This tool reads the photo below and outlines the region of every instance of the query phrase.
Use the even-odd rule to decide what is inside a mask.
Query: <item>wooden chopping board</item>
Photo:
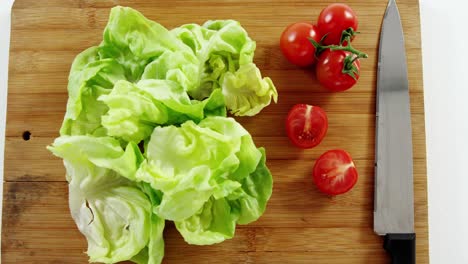
[[[303,20],[315,21],[320,11],[332,1],[274,1],[270,0],[230,1],[169,1],[53,0],[49,1],[17,0],[12,10],[12,24],[6,135],[2,235],[2,263],[87,263],[86,242],[69,215],[67,185],[62,161],[52,156],[45,148],[56,137],[64,115],[67,96],[66,86],[69,69],[74,57],[85,48],[99,44],[111,7],[117,4],[134,7],[149,18],[171,28],[187,23],[201,23],[210,19],[237,19],[257,42],[255,61],[264,75],[272,78],[279,92],[279,103],[266,108],[258,116],[238,119],[252,134],[257,145],[266,147],[268,163],[274,178],[274,191],[265,213],[258,221],[249,225],[237,227],[235,238],[213,246],[188,246],[171,224],[165,231],[165,263],[390,263],[382,247],[382,239],[373,233],[373,212],[375,100],[378,39],[384,12],[387,4],[387,0],[361,0],[345,1],[358,13],[360,35],[353,41],[354,46],[369,54],[369,59],[362,61],[362,75],[357,85],[349,91],[341,93],[329,93],[319,86],[312,70],[296,68],[284,59],[279,49],[279,37],[283,29],[290,23]],[[413,128],[415,216],[417,239],[417,263],[428,263],[428,238],[425,140],[419,9],[418,0],[407,0],[398,2],[405,32]],[[358,183],[350,193],[332,198],[319,193],[312,182],[311,173],[314,161],[323,151],[340,147],[350,152],[355,160],[359,175]],[[317,148],[302,151],[292,146],[285,135],[284,122],[288,109],[296,103],[306,103],[321,106],[327,111],[329,120],[328,135]]]

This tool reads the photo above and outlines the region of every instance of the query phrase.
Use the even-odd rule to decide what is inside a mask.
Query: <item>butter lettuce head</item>
[[[262,78],[260,71],[253,62],[254,54],[256,47],[256,43],[248,35],[244,28],[237,21],[231,20],[218,20],[216,21],[208,21],[202,26],[194,24],[184,25],[178,28],[173,29],[171,32],[195,53],[200,63],[200,82],[197,88],[188,90],[189,94],[195,98],[205,98],[212,92],[217,89],[222,89],[225,97],[227,108],[234,114],[240,116],[251,116],[259,113],[262,109],[270,104],[271,100],[277,103],[277,90],[269,77]]]
[[[232,20],[212,20],[202,25],[188,24],[169,30],[133,9],[119,6],[112,9],[100,43],[81,52],[72,63],[68,80],[68,101],[60,135],[48,149],[55,155],[63,159],[69,190],[69,203],[71,214],[78,228],[88,241],[89,262],[115,263],[128,260],[138,263],[161,263],[164,253],[163,232],[166,220],[171,220],[188,243],[202,245],[218,243],[233,237],[237,224],[247,224],[258,219],[264,212],[272,190],[272,177],[265,164],[265,150],[256,147],[250,134],[232,118],[226,118],[227,111],[239,116],[249,116],[257,114],[272,101],[277,102],[277,92],[270,78],[263,77],[253,61],[256,45],[239,22]]]
[[[147,183],[154,189],[163,192],[160,204],[154,207],[153,211],[162,218],[175,221],[177,228],[188,243],[202,245],[217,243],[233,237],[236,223],[245,224],[256,220],[264,211],[272,190],[272,177],[265,165],[264,151],[255,147],[251,137],[245,129],[232,118],[216,117],[209,117],[201,121],[198,125],[190,121],[186,122],[179,127],[172,126],[156,127],[147,146],[147,158],[142,164],[136,174],[137,179]]]
[[[140,93],[140,80],[161,80],[161,83],[151,83],[156,87],[152,91],[158,95],[162,93],[173,92],[180,98],[185,97],[197,102],[215,97],[217,115],[225,115],[225,111],[220,109],[221,96],[229,112],[240,116],[257,114],[272,101],[277,102],[277,91],[270,78],[262,76],[253,59],[256,45],[239,22],[232,20],[222,20],[208,21],[204,25],[188,24],[169,31],[161,25],[146,18],[136,10],[124,7],[116,7],[112,10],[100,45],[85,50],[75,58],[70,71],[68,88],[69,98],[63,124],[60,131],[61,135],[89,135],[98,136],[115,135],[123,138],[128,141],[138,140],[149,135],[153,127],[132,127],[130,118],[119,116],[116,110],[116,97]],[[147,99],[124,101],[123,108],[146,108]],[[120,122],[124,122],[129,130],[119,135],[115,134]],[[114,109],[109,110],[109,103],[98,98],[112,98]],[[124,90],[122,80],[137,86]],[[139,134],[132,139],[129,135],[134,133]],[[187,104],[185,100],[176,103]],[[121,114],[131,115],[132,111]],[[104,115],[105,121],[101,122]]]
[[[153,248],[151,258],[161,259],[163,255],[163,250],[162,230],[164,226],[164,221],[152,213],[153,202],[141,189],[137,183],[131,180],[142,158],[141,153],[130,144],[125,151],[113,138],[96,138],[88,136],[64,136],[57,139],[49,148],[56,156],[63,158],[69,185],[69,203],[71,214],[80,232],[84,234],[88,242],[88,254],[91,262],[114,263],[130,259],[146,248]]]

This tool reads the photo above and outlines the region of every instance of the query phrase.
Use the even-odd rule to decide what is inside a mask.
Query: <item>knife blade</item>
[[[389,0],[382,24],[380,38],[377,80],[376,115],[375,181],[374,214],[374,231],[379,235],[384,236],[384,247],[392,257],[393,264],[415,263],[414,203],[413,190],[413,164],[410,104],[404,38],[399,12],[395,0]]]

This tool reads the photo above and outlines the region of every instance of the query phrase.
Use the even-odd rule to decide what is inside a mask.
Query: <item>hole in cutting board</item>
[[[23,140],[27,141],[30,140],[31,136],[31,132],[29,131],[24,131],[22,135]]]

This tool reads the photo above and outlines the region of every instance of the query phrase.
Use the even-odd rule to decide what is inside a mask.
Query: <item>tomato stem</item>
[[[368,55],[365,53],[359,51],[352,47],[350,43],[349,42],[347,46],[339,46],[333,45],[325,46],[325,48],[328,48],[333,51],[340,50],[347,51],[356,55],[352,57],[356,57],[356,59],[363,58],[368,58]]]
[[[316,49],[316,56],[320,55],[324,50],[329,49],[334,51],[337,50],[341,50],[349,52],[355,54],[359,58],[368,58],[367,54],[356,49],[351,45],[351,38],[360,32],[355,32],[352,27],[351,27],[346,30],[343,30],[341,38],[340,43],[339,45],[322,45],[322,44],[324,40],[327,36],[327,34],[324,35],[320,41],[320,43],[316,42],[313,38],[308,38],[311,43]],[[344,46],[343,43],[347,43]]]
[[[343,30],[343,31],[340,38],[340,45],[344,45],[342,44],[346,42],[344,41],[349,41],[349,39],[352,39],[355,35],[360,34],[360,32],[356,32],[352,27],[347,28],[349,29]]]
[[[342,73],[350,75],[354,80],[357,80],[357,74],[359,74],[359,70],[357,68],[353,63],[360,58],[357,56],[352,55],[348,55],[345,59],[343,65]]]
[[[310,38],[309,40],[316,49],[315,57],[318,57],[324,50],[329,49],[332,51],[342,50],[351,53],[351,55],[346,56],[343,67],[342,72],[349,75],[356,80],[356,77],[359,72],[357,68],[353,63],[361,58],[368,58],[367,54],[356,49],[351,45],[351,38],[360,32],[354,32],[353,28],[349,27],[347,30],[343,30],[340,42],[340,45],[322,45],[323,41],[327,35],[323,36],[319,44],[314,40]],[[342,44],[346,43],[346,45]]]

